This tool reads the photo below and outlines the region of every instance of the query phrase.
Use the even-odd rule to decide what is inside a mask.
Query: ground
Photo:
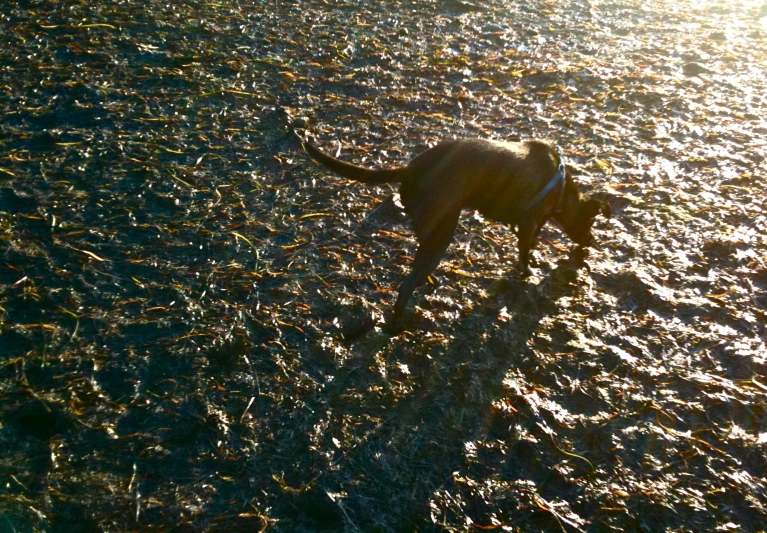
[[[767,152],[767,9],[761,2],[488,0],[164,2],[9,1],[0,12],[0,410],[0,531],[513,531],[764,531],[767,523],[767,225],[764,169]],[[476,137],[510,140],[544,138],[560,146],[583,191],[612,205],[612,216],[595,224],[596,246],[585,255],[553,225],[542,232],[534,276],[522,279],[516,265],[516,238],[510,228],[467,213],[432,283],[414,295],[403,332],[391,332],[383,324],[414,254],[415,242],[390,186],[368,187],[334,176],[307,158],[294,131],[328,151],[369,166],[401,164],[441,139]]]

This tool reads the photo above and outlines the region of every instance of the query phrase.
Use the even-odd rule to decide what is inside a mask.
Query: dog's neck
[[[560,150],[559,155],[560,162],[557,171],[553,177],[541,191],[533,198],[528,207],[528,211],[533,209],[554,189],[558,186],[559,188],[558,198],[555,212],[559,212],[562,207],[562,201],[564,196],[566,176],[566,169],[562,155]]]

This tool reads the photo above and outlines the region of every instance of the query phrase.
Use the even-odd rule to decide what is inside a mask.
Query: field
[[[5,0],[0,15],[0,350],[0,532],[330,532],[489,531],[678,532],[767,531],[767,76],[767,8],[762,2],[598,0],[245,1]],[[465,212],[453,243],[429,284],[415,293],[401,333],[383,327],[416,247],[392,186],[369,187],[334,176],[307,158],[295,133],[348,160],[372,166],[400,165],[439,140],[470,136],[508,140],[544,138],[559,145],[584,191],[612,206],[612,218],[597,220],[595,247],[583,253],[554,226],[546,226],[537,245],[534,276],[520,277],[513,230]]]

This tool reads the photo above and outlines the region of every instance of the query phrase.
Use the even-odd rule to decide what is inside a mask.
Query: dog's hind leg
[[[419,245],[412,267],[412,271],[400,286],[397,300],[395,304],[392,319],[392,325],[396,327],[400,325],[407,304],[415,289],[424,284],[429,276],[440,262],[452,239],[460,215],[460,211],[444,216],[435,226],[433,230],[418,235]]]

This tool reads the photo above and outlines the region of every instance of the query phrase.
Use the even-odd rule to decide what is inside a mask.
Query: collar
[[[547,196],[557,185],[561,185],[559,192],[559,199],[557,203],[556,211],[559,211],[561,207],[561,203],[564,196],[565,184],[566,169],[563,156],[561,150],[557,149],[560,162],[557,171],[551,180],[547,184],[533,199],[528,206],[528,210],[531,210]]]

